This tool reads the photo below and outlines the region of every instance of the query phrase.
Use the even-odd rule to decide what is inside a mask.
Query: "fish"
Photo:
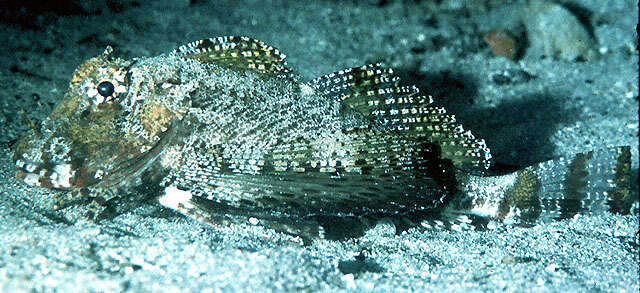
[[[101,54],[84,62],[74,71],[68,90],[47,118],[32,125],[31,130],[16,143],[13,156],[18,180],[30,186],[59,190],[55,207],[88,205],[86,218],[98,221],[149,198],[168,208],[204,223],[215,225],[258,225],[281,232],[308,238],[326,237],[349,220],[359,222],[386,217],[424,218],[422,226],[445,226],[452,229],[473,228],[469,219],[483,219],[521,225],[532,225],[544,220],[569,218],[578,213],[596,213],[605,211],[628,213],[633,201],[630,174],[631,162],[630,147],[623,146],[571,155],[537,164],[507,174],[492,174],[492,155],[484,140],[476,137],[442,107],[434,105],[432,97],[421,93],[417,86],[403,85],[392,69],[380,64],[371,64],[343,70],[305,81],[292,70],[279,50],[261,41],[247,37],[225,36],[194,41],[159,56],[122,59],[109,47]]]

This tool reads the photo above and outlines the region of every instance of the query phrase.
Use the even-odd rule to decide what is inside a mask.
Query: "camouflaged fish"
[[[484,141],[465,131],[445,109],[431,105],[432,99],[413,86],[402,86],[392,70],[376,64],[340,71],[303,83],[287,66],[282,53],[260,41],[245,37],[216,37],[187,44],[161,56],[126,60],[114,57],[111,49],[79,66],[72,77],[68,91],[48,118],[34,126],[32,131],[17,144],[14,156],[18,179],[29,185],[67,191],[58,200],[59,207],[82,202],[90,204],[89,218],[99,219],[109,205],[119,200],[133,203],[150,193],[164,206],[206,223],[252,223],[301,236],[318,237],[333,223],[332,219],[377,217],[397,215],[439,215],[451,210],[512,223],[532,223],[545,219],[570,217],[579,212],[628,211],[631,199],[629,183],[630,155],[628,146],[586,153],[538,164],[510,174],[489,177],[490,152]]]

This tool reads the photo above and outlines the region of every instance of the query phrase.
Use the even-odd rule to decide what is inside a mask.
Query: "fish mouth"
[[[65,190],[69,190],[98,182],[94,176],[87,178],[88,173],[86,168],[78,168],[78,164],[72,164],[73,160],[67,156],[61,157],[61,160],[54,160],[52,154],[42,149],[43,139],[31,137],[31,140],[25,139],[19,143],[14,152],[13,159],[16,169],[15,173],[18,180],[30,186],[42,187],[52,189]]]
[[[51,154],[35,148],[22,147],[15,151],[13,159],[16,167],[16,178],[27,185],[60,190],[71,190],[100,184],[104,186],[117,186],[126,183],[130,179],[138,176],[150,166],[162,152],[167,144],[173,139],[175,131],[174,127],[170,127],[161,136],[159,142],[146,152],[130,157],[130,153],[124,152],[111,158],[113,165],[109,166],[103,165],[87,164],[86,160],[77,160],[72,156],[70,160],[58,161],[51,160]]]
[[[39,165],[24,159],[18,159],[14,161],[17,168],[16,175],[18,180],[28,185],[49,188],[67,190],[71,189],[75,184],[77,172],[73,170],[72,166],[68,163],[50,164],[41,164]]]

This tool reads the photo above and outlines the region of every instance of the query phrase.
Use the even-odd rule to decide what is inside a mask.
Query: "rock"
[[[570,61],[574,61],[580,58],[584,60],[592,60],[597,57],[596,42],[594,39],[577,17],[561,5],[552,2],[544,1],[532,1],[525,5],[521,6],[521,17],[526,29],[527,36],[530,46],[528,54],[535,56],[550,56],[554,58]]]

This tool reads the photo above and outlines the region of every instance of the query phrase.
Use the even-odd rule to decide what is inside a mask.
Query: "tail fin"
[[[487,177],[469,175],[461,185],[461,190],[469,196],[472,213],[487,216],[508,223],[529,225],[554,219],[570,218],[579,213],[596,214],[606,211],[623,214],[629,214],[637,195],[631,187],[631,158],[630,147],[626,146],[582,153],[540,163],[507,175]]]

